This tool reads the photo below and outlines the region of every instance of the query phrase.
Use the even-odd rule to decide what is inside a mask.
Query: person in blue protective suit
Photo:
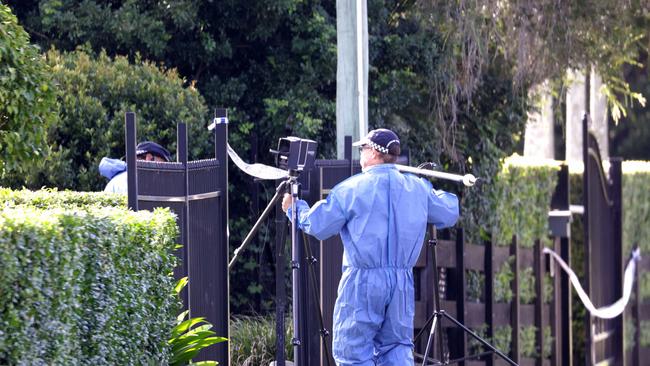
[[[110,180],[106,186],[104,192],[122,193],[126,194],[128,192],[127,165],[123,160],[104,157],[100,162],[99,167],[100,174]],[[136,156],[138,160],[155,161],[171,161],[171,155],[167,149],[154,142],[148,141],[140,142],[136,147]]]
[[[302,231],[322,240],[339,233],[344,245],[343,265],[334,312],[333,339],[333,357],[338,365],[414,365],[413,346],[414,290],[412,269],[415,265],[423,244],[427,223],[432,223],[440,229],[454,225],[459,215],[458,198],[453,194],[433,189],[429,181],[414,175],[399,172],[394,164],[400,153],[400,141],[395,133],[386,129],[372,130],[365,138],[353,144],[361,149],[360,161],[362,172],[342,182],[333,188],[327,198],[318,202],[311,209],[304,200],[296,200],[297,225]],[[291,220],[291,196],[287,194],[283,199],[283,208]]]

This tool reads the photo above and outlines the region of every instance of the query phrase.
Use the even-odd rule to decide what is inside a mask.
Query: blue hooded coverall
[[[459,215],[458,198],[453,194],[433,189],[430,181],[413,175],[400,173],[394,164],[382,164],[373,166],[335,186],[326,199],[318,202],[310,209],[307,203],[301,199],[296,202],[297,226],[306,233],[322,240],[339,233],[344,246],[343,265],[334,312],[333,341],[333,355],[337,365],[414,365],[412,349],[414,306],[413,268],[419,256],[424,239],[427,223],[433,223],[438,228],[453,226]],[[286,214],[291,219],[291,207]]]

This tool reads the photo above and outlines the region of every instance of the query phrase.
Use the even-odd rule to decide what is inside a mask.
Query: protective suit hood
[[[111,179],[118,174],[127,170],[127,166],[126,162],[122,161],[122,160],[104,157],[101,161],[99,165],[99,171],[101,175],[109,179]]]

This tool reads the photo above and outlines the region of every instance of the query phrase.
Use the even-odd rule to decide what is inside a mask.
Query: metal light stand
[[[289,183],[290,193],[292,197],[291,206],[291,248],[292,258],[291,262],[292,276],[292,306],[293,318],[294,336],[292,339],[292,343],[294,350],[294,361],[297,366],[299,363],[299,351],[298,347],[301,346],[302,333],[300,327],[302,315],[300,310],[299,301],[299,274],[300,264],[299,249],[297,239],[297,227],[296,220],[297,216],[296,209],[296,200],[298,199],[299,187],[297,180],[299,172],[291,170],[289,176]]]
[[[294,363],[297,365],[301,364],[299,358],[300,353],[298,347],[303,346],[304,336],[301,325],[307,319],[299,304],[299,299],[301,298],[303,290],[299,284],[301,255],[304,255],[309,265],[309,269],[307,274],[311,283],[306,283],[307,286],[312,288],[311,294],[314,298],[314,302],[319,319],[319,323],[320,327],[319,331],[323,344],[324,350],[326,354],[327,365],[330,365],[330,355],[326,339],[329,333],[325,328],[322,312],[318,305],[320,302],[317,290],[316,276],[314,265],[317,261],[312,254],[306,234],[303,231],[303,239],[304,253],[299,246],[297,227],[297,217],[296,202],[298,198],[300,185],[297,181],[299,172],[290,171],[290,177],[288,180],[292,197],[291,211],[291,224],[292,258],[291,264],[292,272],[292,290],[293,312],[294,338],[291,340],[294,347]]]
[[[493,353],[495,353],[500,357],[511,365],[517,366],[517,364],[504,354],[453,317],[441,309],[439,297],[439,285],[436,248],[437,243],[435,227],[429,223],[429,247],[432,251],[434,279],[434,290],[433,292],[435,309],[432,314],[414,340],[419,338],[428,324],[432,322],[427,343],[423,357],[422,366],[429,365],[445,365],[458,363]],[[446,318],[478,341],[490,350],[486,352],[479,354],[452,360],[449,360],[449,354],[443,351],[442,333],[438,338],[442,361],[428,358],[429,352],[435,336],[435,331],[439,318],[441,323],[442,318]]]

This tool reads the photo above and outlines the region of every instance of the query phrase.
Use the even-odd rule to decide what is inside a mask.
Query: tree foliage
[[[135,62],[136,54],[174,67],[199,89],[211,107],[224,106],[230,109],[229,143],[247,160],[271,163],[272,156],[266,152],[275,145],[278,137],[294,134],[318,140],[320,157],[332,158],[335,149],[336,11],[332,2],[287,0],[280,1],[264,0],[245,2],[182,1],[163,12],[165,2],[93,1],[32,1],[15,3],[15,9],[44,47],[55,46],[69,51],[84,41],[94,53],[105,47],[107,57],[124,54]],[[447,36],[440,28],[431,26],[414,2],[370,0],[368,4],[370,75],[369,123],[371,127],[387,126],[395,129],[409,149],[415,162],[435,161],[452,170],[465,169],[482,176],[495,175],[499,168],[499,159],[511,153],[516,146],[525,122],[525,93],[518,93],[514,85],[512,64],[502,57],[495,58],[476,81],[471,104],[468,95],[456,101],[456,118],[459,128],[448,130],[449,118],[435,113],[435,103],[446,103],[435,90],[458,84],[458,75],[448,71],[461,55],[455,52],[450,59]],[[259,240],[251,245],[231,274],[231,307],[236,312],[263,311],[271,306],[272,286],[263,285],[273,281],[270,239],[274,233],[271,225],[260,229]],[[230,173],[231,187],[231,241],[236,244],[241,241],[274,191],[274,186],[257,184],[233,169]],[[141,20],[121,27],[119,37],[112,36],[113,23],[128,13]],[[112,133],[102,143],[111,142],[115,153],[121,151],[121,130],[111,128]],[[154,47],[143,39],[154,33],[164,45]],[[182,14],[188,15],[184,28],[173,22]],[[147,31],[147,24],[160,24],[160,34]],[[104,105],[108,94],[102,94],[92,103]],[[124,95],[115,94],[110,100],[125,99]],[[75,19],[74,25],[66,25],[65,19]],[[488,208],[489,202],[480,202]]]
[[[552,0],[532,1],[503,1],[487,0],[465,1],[438,1],[418,1],[423,23],[438,30],[446,40],[443,54],[449,81],[436,82],[432,86],[433,98],[433,109],[440,118],[449,121],[442,125],[443,131],[451,131],[450,137],[459,125],[457,117],[461,101],[472,99],[483,75],[493,62],[495,56],[501,56],[512,65],[516,88],[523,90],[546,79],[561,79],[568,68],[585,69],[594,68],[603,78],[605,85],[602,91],[607,95],[610,108],[614,117],[625,113],[625,108],[633,102],[646,103],[642,94],[634,92],[623,78],[623,66],[627,64],[635,65],[640,51],[648,47],[650,40],[649,35],[650,7],[647,2],[630,1],[594,0],[575,2],[560,2]]]
[[[46,146],[45,139],[47,129],[56,114],[56,106],[48,69],[39,53],[38,48],[30,44],[28,35],[18,23],[16,18],[8,7],[0,3],[0,183],[7,174],[19,174],[28,166],[41,157]]]
[[[208,118],[204,100],[195,89],[183,87],[183,81],[176,71],[161,69],[152,63],[137,59],[133,64],[124,57],[109,58],[103,51],[96,59],[81,49],[67,54],[52,50],[47,53],[47,61],[57,85],[57,99],[60,109],[60,119],[50,127],[47,138],[49,147],[47,157],[41,162],[34,165],[27,176],[14,177],[11,185],[18,186],[39,187],[44,186],[83,191],[102,190],[107,181],[97,173],[99,161],[105,156],[118,158],[124,155],[124,118],[127,111],[136,112],[138,139],[156,141],[174,151],[176,146],[176,123],[186,122],[193,138],[190,155],[196,158],[205,158],[209,151],[209,139],[206,128]]]

